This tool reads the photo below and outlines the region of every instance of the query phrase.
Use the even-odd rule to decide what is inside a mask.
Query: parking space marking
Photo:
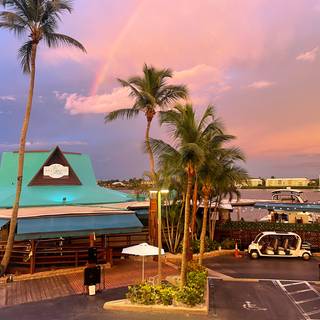
[[[296,285],[305,284],[305,281],[299,281],[301,282],[297,282],[286,284],[282,284],[283,287],[293,286]]]
[[[315,301],[320,299],[320,295],[319,297],[312,298],[304,300],[297,301],[296,303],[301,304],[301,303],[305,303]]]
[[[282,290],[295,305],[306,320],[315,320],[314,315],[319,314],[320,317],[320,304],[317,306],[313,306],[312,310],[310,310],[310,305],[308,311],[306,304],[311,302],[311,303],[315,301],[320,300],[320,293],[306,281],[293,281],[289,284],[282,280],[273,280],[273,283],[281,288]],[[306,298],[298,301],[295,297],[296,294],[306,293],[307,292],[312,293],[312,297]],[[287,288],[290,284],[290,286],[298,285],[302,285],[306,286],[306,289],[294,291],[288,291]]]

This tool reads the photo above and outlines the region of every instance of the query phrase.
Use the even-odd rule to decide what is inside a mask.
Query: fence
[[[220,242],[227,238],[233,239],[237,241],[242,249],[247,248],[249,244],[253,241],[257,234],[263,231],[271,231],[294,232],[300,235],[303,241],[308,241],[311,245],[313,250],[318,251],[320,250],[320,224],[293,224],[281,223],[259,222],[230,221],[229,222],[218,224],[216,226],[215,239]]]
[[[47,239],[23,241],[15,241],[12,252],[9,268],[10,273],[16,271],[33,273],[37,271],[66,267],[75,267],[85,265],[88,258],[89,238],[81,238],[67,238]],[[147,242],[148,236],[148,232],[145,230],[139,233],[106,235],[97,236],[95,243],[97,249],[98,263],[104,263],[108,262],[113,263],[113,258],[121,256],[121,248],[128,246],[138,244],[142,242]],[[6,242],[0,240],[0,259],[3,255],[5,250]]]

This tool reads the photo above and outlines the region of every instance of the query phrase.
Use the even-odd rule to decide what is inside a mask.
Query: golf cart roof
[[[292,235],[297,236],[299,235],[293,232],[277,231],[263,231],[265,232],[261,232],[261,235],[265,236],[266,235],[289,235],[287,236]]]
[[[285,189],[279,189],[272,191],[272,194],[283,193],[292,193],[301,194],[304,192],[302,191],[297,189],[293,189],[287,188]]]

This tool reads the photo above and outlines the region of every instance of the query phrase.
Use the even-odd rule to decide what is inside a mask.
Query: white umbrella
[[[142,281],[144,281],[144,257],[147,256],[151,256],[158,255],[158,252],[159,248],[154,246],[152,246],[146,243],[141,243],[141,244],[125,248],[122,251],[122,253],[127,254],[133,255],[142,256]],[[161,253],[162,255],[165,253],[163,249],[161,249]]]

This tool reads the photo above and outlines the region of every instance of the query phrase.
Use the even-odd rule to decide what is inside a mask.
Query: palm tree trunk
[[[186,282],[187,262],[187,258],[188,242],[189,238],[190,210],[190,199],[192,184],[192,175],[189,169],[188,171],[187,188],[185,202],[185,216],[184,227],[183,248],[181,266],[181,282],[180,284],[181,288],[185,286]]]
[[[203,216],[202,229],[200,239],[200,246],[199,261],[199,265],[202,265],[203,260],[203,256],[205,249],[205,239],[207,227],[207,221],[209,202],[209,193],[205,191],[204,194],[204,211]]]
[[[155,169],[154,158],[152,150],[150,145],[150,141],[149,137],[151,122],[152,122],[152,118],[150,119],[147,114],[147,126],[145,136],[146,145],[147,151],[149,155],[150,171],[152,179],[153,184],[155,184],[156,177],[155,176]]]
[[[192,206],[192,212],[191,229],[191,233],[192,237],[194,237],[195,229],[196,217],[197,209],[198,209],[197,205],[198,187],[198,180],[197,176],[196,176],[193,193]]]
[[[32,46],[31,59],[31,68],[29,90],[24,119],[22,129],[21,129],[19,150],[18,167],[17,181],[16,188],[16,193],[10,223],[9,233],[6,247],[4,255],[1,262],[0,269],[0,274],[4,274],[9,264],[13,246],[16,227],[17,221],[20,198],[22,186],[23,172],[25,150],[26,140],[30,117],[32,107],[34,87],[35,83],[35,75],[36,67],[35,65],[37,49],[37,45],[35,42]]]

